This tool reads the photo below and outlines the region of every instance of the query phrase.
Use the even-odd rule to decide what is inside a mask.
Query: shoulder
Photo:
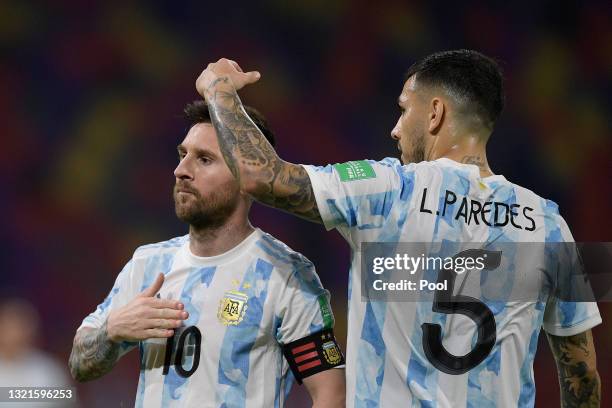
[[[171,255],[178,251],[185,243],[189,241],[189,234],[183,236],[175,237],[171,239],[155,243],[143,245],[136,249],[133,256],[133,260],[141,260],[165,254]]]
[[[574,240],[570,229],[566,221],[561,214],[557,203],[549,199],[542,198],[540,197],[541,206],[546,228],[546,234],[545,238],[546,242],[573,242]]]
[[[260,256],[267,261],[280,270],[290,271],[308,269],[314,269],[313,263],[301,253],[294,250],[271,234],[261,231],[260,236],[256,244],[257,247],[261,253]]]
[[[542,197],[530,189],[511,182],[507,181],[508,186],[513,189],[515,195],[525,199],[539,211],[542,216],[556,220],[562,220],[559,209],[559,205],[553,200]]]
[[[396,158],[390,157],[386,157],[386,158],[376,161],[378,160],[370,160],[372,159],[363,160],[370,164],[376,166],[386,167],[398,170],[403,167],[403,166],[400,160]]]
[[[464,176],[469,178],[469,173],[455,167],[446,165],[439,161],[425,161],[414,163],[403,164],[396,158],[387,157],[379,161],[368,160],[367,162],[371,164],[375,170],[385,174],[396,173],[403,181],[414,181],[415,177],[422,179],[430,179],[433,177],[441,177],[445,175],[451,175],[460,177]]]
[[[259,248],[265,255],[263,255],[264,259],[272,264],[274,270],[276,283],[283,285],[280,287],[297,289],[300,293],[307,294],[307,296],[317,296],[325,292],[315,268],[314,264],[306,257],[302,254],[292,249],[284,243],[268,233],[262,232],[261,236],[257,244]],[[279,289],[279,293],[293,293],[292,289],[288,292],[283,289]]]
[[[555,201],[543,197],[531,190],[527,188],[508,181],[507,183],[516,199],[523,207],[529,207],[528,209],[533,212],[534,216],[541,219],[542,224],[544,231],[543,239],[547,242],[561,242],[574,241],[569,227],[560,212],[559,206]]]

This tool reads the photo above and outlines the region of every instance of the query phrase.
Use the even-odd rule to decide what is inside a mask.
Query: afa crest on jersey
[[[243,320],[247,307],[248,295],[237,291],[227,291],[222,299],[221,299],[218,311],[218,318],[221,323],[225,325],[237,325]]]
[[[329,364],[334,365],[340,362],[342,358],[340,351],[334,341],[328,341],[322,345],[323,353],[326,360]]]

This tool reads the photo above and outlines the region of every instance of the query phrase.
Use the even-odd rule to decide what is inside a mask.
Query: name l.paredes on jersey
[[[492,227],[501,227],[510,225],[518,229],[524,229],[527,231],[534,231],[536,226],[535,220],[528,214],[535,209],[517,204],[508,204],[503,202],[489,201],[483,202],[457,194],[450,190],[446,190],[444,196],[444,201],[441,208],[436,209],[431,200],[427,200],[427,188],[424,188],[422,192],[419,211],[422,213],[435,214],[445,217],[448,211],[452,211],[452,217],[456,220],[463,220],[468,226],[473,224],[480,225],[480,221],[485,225]]]

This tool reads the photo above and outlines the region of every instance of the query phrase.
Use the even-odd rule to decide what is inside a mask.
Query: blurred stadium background
[[[578,241],[612,241],[612,143],[610,121],[612,90],[612,15],[608,2],[506,2],[496,7],[468,1],[455,4],[396,1],[327,1],[289,2],[282,0],[251,1],[230,9],[227,2],[111,1],[95,3],[71,0],[45,1],[3,0],[0,5],[0,177],[3,181],[0,292],[28,298],[41,315],[38,345],[66,365],[74,333],[81,320],[105,297],[117,274],[137,246],[186,233],[186,227],[175,219],[171,197],[177,145],[187,130],[180,116],[184,104],[198,97],[193,82],[209,61],[225,56],[237,60],[245,70],[259,69],[263,80],[242,93],[244,101],[264,112],[276,133],[281,156],[295,162],[319,164],[365,158],[377,159],[398,154],[389,134],[398,116],[395,100],[401,89],[404,71],[416,59],[438,49],[473,48],[502,60],[507,79],[507,107],[490,142],[489,158],[494,171],[557,202]],[[317,265],[321,278],[332,293],[338,337],[345,339],[348,248],[338,234],[257,205],[251,220],[305,254]],[[103,379],[78,386],[80,402],[86,407],[133,406],[138,374],[138,358],[134,352]],[[605,323],[594,330],[605,406],[612,404],[608,391],[612,387],[612,310],[610,304],[599,304]],[[536,363],[537,406],[559,406],[556,367],[542,335]],[[303,388],[295,387],[289,407],[309,406]]]

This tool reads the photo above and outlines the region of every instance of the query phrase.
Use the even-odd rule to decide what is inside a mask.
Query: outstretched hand
[[[196,88],[198,92],[202,97],[206,98],[210,89],[219,82],[223,82],[228,83],[233,86],[235,90],[239,90],[245,86],[257,82],[261,76],[258,71],[254,71],[244,72],[237,62],[225,58],[221,58],[216,62],[208,64],[207,68],[199,76],[196,81]]]

